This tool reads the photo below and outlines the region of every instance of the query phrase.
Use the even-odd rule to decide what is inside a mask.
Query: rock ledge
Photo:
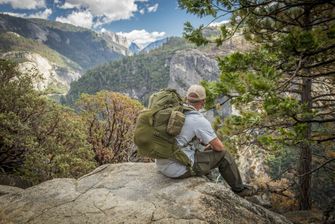
[[[167,178],[157,172],[153,163],[123,163],[121,164],[105,165],[78,179],[54,179],[21,191],[14,191],[0,197],[0,219],[7,223],[131,223],[236,223],[240,224],[247,223],[265,223],[278,224],[291,223],[287,219],[264,208],[249,202],[237,196],[223,185],[211,183],[200,177],[177,180]]]

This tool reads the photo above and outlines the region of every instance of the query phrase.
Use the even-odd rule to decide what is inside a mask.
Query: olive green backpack
[[[138,148],[138,155],[158,159],[170,159],[178,161],[188,167],[191,168],[191,162],[189,159],[181,150],[177,145],[175,137],[179,134],[184,123],[185,117],[184,112],[194,110],[187,106],[183,105],[183,101],[179,94],[173,89],[164,89],[151,95],[149,101],[148,109],[142,111],[137,118],[134,137],[134,141]]]

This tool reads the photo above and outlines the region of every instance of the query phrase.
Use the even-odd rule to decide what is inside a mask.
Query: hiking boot
[[[241,197],[244,197],[256,195],[257,194],[257,190],[253,187],[252,186],[244,185],[244,188],[242,190],[238,191],[235,191],[233,192]]]

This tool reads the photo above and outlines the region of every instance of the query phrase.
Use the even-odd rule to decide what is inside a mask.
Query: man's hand
[[[210,142],[208,143],[210,144],[212,149],[215,151],[224,151],[224,147],[222,143],[219,138],[216,138],[214,139]]]
[[[211,150],[212,150],[212,146],[209,144],[205,146],[204,151]]]

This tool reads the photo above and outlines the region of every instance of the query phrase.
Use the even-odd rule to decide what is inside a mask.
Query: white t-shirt
[[[185,112],[185,122],[180,134],[176,136],[177,144],[182,147],[182,151],[187,155],[192,162],[192,166],[194,162],[194,157],[195,151],[189,144],[195,136],[202,143],[207,145],[211,141],[217,137],[210,123],[200,112],[196,111]],[[169,177],[179,177],[187,172],[187,167],[178,162],[173,160],[163,159],[156,159],[156,166],[159,171],[165,175]]]

